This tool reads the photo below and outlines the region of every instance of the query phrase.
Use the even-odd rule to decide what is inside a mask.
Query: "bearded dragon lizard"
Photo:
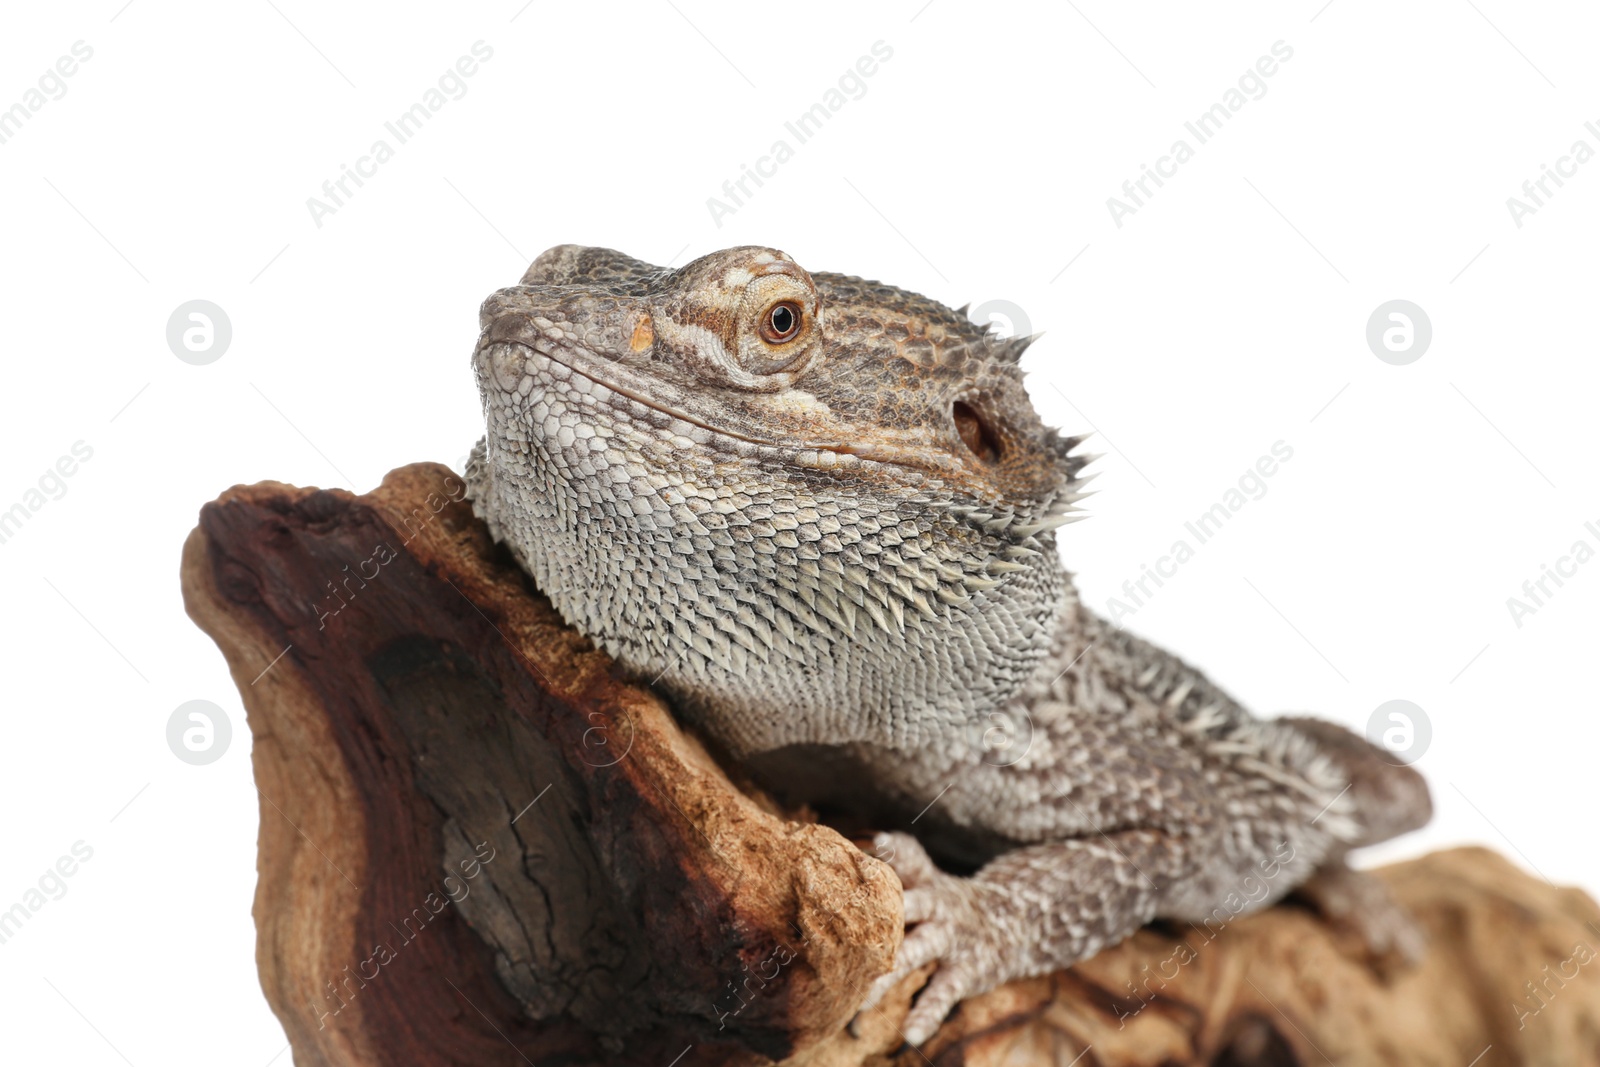
[[[1028,399],[1018,361],[1031,338],[1002,338],[958,311],[911,292],[845,275],[808,272],[783,252],[753,246],[720,250],[677,269],[662,269],[608,249],[559,245],[483,304],[474,363],[488,430],[467,464],[473,505],[563,616],[763,780],[804,799],[857,807],[888,828],[875,843],[903,882],[906,934],[891,969],[866,994],[864,1011],[910,974],[936,962],[902,1030],[919,1045],[962,998],[1084,959],[1158,917],[1199,922],[1268,905],[1298,887],[1385,957],[1416,957],[1421,938],[1375,882],[1346,867],[1345,854],[1423,825],[1432,811],[1422,777],[1344,728],[1309,718],[1257,719],[1186,663],[1101,619],[1081,602],[1057,552],[1057,528],[1082,516],[1084,440],[1046,429]]]

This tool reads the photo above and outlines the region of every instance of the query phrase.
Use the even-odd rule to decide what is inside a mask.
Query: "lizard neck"
[[[983,745],[987,714],[1015,696],[1041,668],[1076,600],[1048,533],[997,573],[985,569],[1011,542],[966,522],[958,510],[929,499],[887,499],[809,483],[805,476],[774,468],[753,473],[734,490],[715,467],[698,467],[679,451],[673,473],[634,478],[576,477],[561,453],[518,440],[476,455],[467,475],[474,506],[565,618],[635,675],[667,693],[682,712],[740,759],[793,744],[865,742],[897,749]]]

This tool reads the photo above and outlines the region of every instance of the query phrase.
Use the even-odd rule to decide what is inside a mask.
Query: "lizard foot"
[[[1392,898],[1383,882],[1368,873],[1347,867],[1341,862],[1320,868],[1296,892],[1317,910],[1329,924],[1359,940],[1368,958],[1380,972],[1386,975],[1420,962],[1428,946],[1425,933],[1413,917]]]
[[[907,1045],[918,1046],[934,1034],[952,1008],[964,998],[992,989],[1007,977],[1002,971],[1003,942],[992,919],[1002,902],[993,898],[997,888],[940,871],[914,837],[903,833],[879,833],[874,839],[874,855],[892,865],[904,888],[904,921],[910,929],[897,952],[892,969],[873,983],[857,1015],[875,1008],[885,995],[905,978],[932,961],[939,967],[918,995],[901,1029]]]

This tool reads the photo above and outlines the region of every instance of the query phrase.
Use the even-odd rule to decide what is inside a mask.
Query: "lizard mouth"
[[[775,442],[739,433],[726,427],[712,424],[687,412],[645,395],[640,391],[600,376],[587,368],[579,366],[575,360],[563,360],[551,352],[523,342],[495,342],[506,344],[514,344],[553,363],[557,364],[599,386],[624,397],[641,406],[712,433],[764,447],[778,448]]]
[[[563,359],[556,355],[552,346],[536,341],[492,339],[479,348],[479,358],[488,361],[490,371],[500,380],[495,364],[499,355],[494,350],[498,347],[508,352],[516,351],[525,361],[531,357],[539,357],[551,364],[557,365],[597,386],[621,396],[643,407],[708,432],[756,446],[776,449],[782,447],[773,441],[741,433],[720,425],[715,425],[678,408],[646,395],[640,390],[626,386],[600,375],[570,359]],[[499,383],[510,392],[517,391],[519,380],[526,370],[520,370],[517,375],[518,381]]]
[[[922,475],[933,474],[947,476],[957,473],[938,464],[930,464],[926,450],[907,445],[845,441],[837,439],[802,439],[784,442],[708,420],[669,402],[594,371],[582,358],[562,358],[558,344],[539,336],[532,338],[498,336],[492,329],[480,344],[477,358],[505,392],[516,393],[526,373],[525,362],[535,356],[650,410],[706,432],[780,455],[802,467],[833,469],[857,465],[863,461],[887,465]],[[505,359],[514,353],[521,357],[507,365]]]

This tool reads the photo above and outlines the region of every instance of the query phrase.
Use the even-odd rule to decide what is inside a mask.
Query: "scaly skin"
[[[851,805],[896,828],[877,843],[905,884],[906,941],[862,1008],[929,961],[939,964],[904,1025],[906,1040],[920,1044],[958,1001],[1009,980],[1071,965],[1159,917],[1215,923],[1272,902],[1302,884],[1381,952],[1415,955],[1417,936],[1373,888],[1343,867],[1345,853],[1424,824],[1431,808],[1422,779],[1339,727],[1309,719],[1258,720],[1183,662],[1103,622],[1080,603],[1057,553],[1055,528],[1078,517],[1086,458],[1038,420],[1021,381],[1022,340],[999,340],[955,311],[913,293],[846,276],[807,272],[777,250],[735,247],[667,271],[606,249],[558,246],[484,304],[474,362],[488,429],[467,470],[473,504],[565,617],[768,782],[796,797]],[[968,878],[939,869],[930,855],[978,870]]]

